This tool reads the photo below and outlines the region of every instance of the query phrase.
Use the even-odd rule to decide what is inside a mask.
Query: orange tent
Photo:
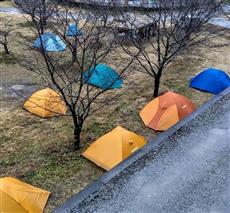
[[[62,114],[65,114],[67,110],[64,103],[61,99],[60,95],[56,92],[53,90],[49,88],[45,88],[47,89],[43,89],[36,92],[24,103],[24,108],[28,110],[30,112],[34,114],[44,118],[47,117],[51,117]]]
[[[142,136],[138,135],[119,126],[118,126],[110,132],[101,137],[94,142],[82,155],[96,164],[101,167],[108,171],[109,170],[118,164],[129,156],[136,151],[142,147],[146,144],[146,140]]]
[[[46,203],[50,194],[50,192],[34,187],[31,185],[25,183],[15,178],[10,177],[6,177],[4,178],[0,178],[0,212],[9,213],[42,213]]]
[[[193,103],[187,98],[186,97],[173,92],[168,92],[163,95],[156,98],[150,102],[141,110],[140,115],[140,116],[145,124],[147,126],[157,131],[164,131],[166,130],[191,113],[195,110],[195,107]]]

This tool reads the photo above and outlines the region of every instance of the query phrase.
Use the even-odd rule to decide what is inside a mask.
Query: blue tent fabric
[[[193,88],[206,92],[214,94],[218,94],[219,93],[225,89],[230,86],[230,79],[229,77],[224,71],[213,68],[209,68],[209,69],[203,71],[190,80],[190,87]]]
[[[78,36],[82,35],[81,31],[79,30],[76,24],[69,24],[66,34],[68,36]]]
[[[93,85],[103,89],[112,89],[121,88],[122,86],[123,81],[117,73],[110,67],[104,64],[97,64],[95,68],[91,68],[83,74],[83,77],[86,82]]]
[[[54,34],[55,33],[48,32],[43,34],[34,41],[33,46],[40,49],[42,48],[42,44],[44,49],[44,50],[48,52],[55,52],[64,51],[66,47],[66,45],[63,41],[59,36]]]

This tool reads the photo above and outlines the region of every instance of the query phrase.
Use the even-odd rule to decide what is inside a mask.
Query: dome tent
[[[187,116],[195,110],[195,107],[193,103],[187,98],[186,97],[173,92],[168,92],[154,99],[145,106],[139,113],[141,118],[147,127],[148,127],[157,131],[164,131],[166,130]]]
[[[5,178],[0,178],[0,212],[9,213],[17,212],[20,213],[42,213],[47,201],[50,194],[48,191],[40,189],[28,184],[21,181],[15,178],[9,177],[3,177]]]
[[[49,88],[48,88],[37,91],[33,94],[32,95],[24,104],[24,108],[30,112],[34,114],[44,118],[49,117],[57,116],[58,115],[65,114],[67,110],[66,107],[59,94],[53,90]]]
[[[97,64],[95,68],[92,67],[87,71],[83,74],[83,77],[87,83],[88,83],[103,89],[112,89],[121,88],[122,86],[123,81],[120,77],[116,72],[115,70],[114,70],[110,67],[104,64]]]
[[[41,49],[43,47],[45,51],[50,52],[55,52],[64,51],[66,47],[66,45],[62,39],[57,35],[53,34],[55,33],[48,32],[43,34],[34,41],[33,46],[36,48]]]
[[[97,139],[94,143],[90,145],[86,151],[84,151],[82,155],[96,164],[101,167],[108,171],[109,170],[121,162],[133,153],[142,147],[146,144],[146,140],[142,136],[138,135],[119,126],[114,129],[108,133]]]
[[[190,83],[190,87],[196,89],[210,93],[214,94],[218,94],[219,93],[225,89],[230,86],[230,79],[229,77],[224,71],[213,68],[209,68],[196,75],[195,77],[191,79]]]
[[[68,28],[66,34],[68,36],[78,36],[82,35],[82,33],[79,29],[75,23],[72,23],[68,25]]]

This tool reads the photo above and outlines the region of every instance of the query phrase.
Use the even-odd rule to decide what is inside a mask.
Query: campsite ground
[[[125,79],[125,87],[134,82],[137,86],[131,89],[124,95],[113,105],[107,106],[87,121],[82,137],[83,142],[81,151],[72,151],[72,133],[71,118],[67,117],[59,117],[47,119],[42,119],[33,115],[22,109],[24,99],[14,93],[15,90],[28,97],[34,90],[45,87],[39,77],[26,71],[23,67],[19,65],[18,61],[24,48],[20,41],[20,39],[15,33],[10,39],[9,47],[11,51],[11,55],[5,56],[0,49],[1,90],[0,127],[0,176],[13,176],[39,187],[49,190],[52,194],[47,205],[46,212],[50,212],[50,210],[59,205],[72,195],[76,193],[104,173],[104,171],[81,156],[81,152],[91,143],[97,138],[118,125],[122,126],[140,134],[151,140],[155,137],[155,133],[151,130],[145,127],[138,115],[140,110],[151,98],[152,93],[151,80],[148,76],[140,73],[136,73],[130,78]],[[180,93],[192,99],[197,106],[201,105],[212,96],[205,93],[199,92],[188,87],[188,82],[191,77],[201,70],[208,67],[216,67],[230,72],[230,65],[229,36],[221,36],[209,42],[215,46],[211,48],[203,46],[196,47],[190,49],[177,59],[167,70],[167,74],[163,77],[162,82],[161,91],[172,90]],[[21,32],[26,36],[34,37],[30,23],[22,18],[24,17],[14,14],[0,14],[0,20],[8,18],[14,27],[16,32]],[[119,71],[119,64],[108,61],[110,65]]]

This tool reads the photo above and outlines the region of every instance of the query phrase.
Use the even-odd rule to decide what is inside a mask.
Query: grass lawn
[[[38,187],[51,191],[52,193],[47,206],[45,212],[50,212],[53,208],[58,206],[68,198],[82,189],[87,185],[104,173],[104,171],[92,163],[81,156],[81,152],[91,143],[97,138],[118,125],[119,125],[136,132],[144,136],[148,139],[152,139],[156,136],[153,131],[145,127],[140,119],[138,114],[140,110],[147,102],[151,100],[152,90],[152,86],[150,77],[141,73],[136,73],[129,79],[125,79],[125,86],[135,82],[137,86],[130,90],[117,101],[114,105],[109,105],[87,120],[82,137],[83,141],[81,151],[72,151],[72,127],[71,118],[67,117],[59,117],[47,119],[42,119],[33,115],[22,109],[24,99],[11,92],[12,86],[19,85],[26,85],[29,89],[25,96],[30,96],[33,90],[45,87],[39,77],[26,71],[23,67],[19,65],[18,60],[23,49],[22,44],[16,41],[17,36],[12,36],[9,48],[12,53],[8,57],[2,53],[3,49],[0,50],[1,91],[0,102],[1,100],[0,141],[0,176],[13,176],[25,181]],[[230,38],[227,36],[223,36],[210,41],[217,46],[212,48],[204,47],[196,47],[185,52],[183,56],[178,57],[176,61],[168,67],[166,74],[163,76],[162,81],[161,91],[172,90],[180,93],[192,99],[197,106],[201,105],[209,99],[211,95],[188,88],[188,82],[191,77],[201,70],[208,67],[216,67],[230,72],[230,50],[228,45],[225,45]],[[29,22],[25,22],[20,16],[10,15],[7,17],[10,18],[17,31],[22,31],[29,36],[33,36],[32,30]],[[115,68],[119,69],[119,64],[114,63],[110,64]],[[5,15],[0,15],[0,18],[6,18]]]

